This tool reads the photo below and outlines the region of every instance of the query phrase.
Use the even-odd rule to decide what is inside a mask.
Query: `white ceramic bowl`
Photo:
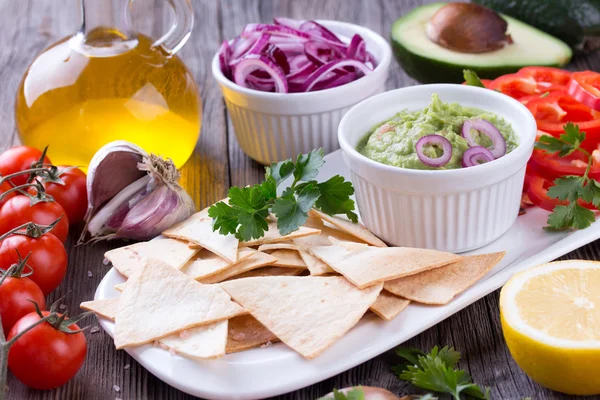
[[[240,147],[251,158],[262,164],[266,164],[290,158],[295,159],[299,153],[307,153],[316,148],[323,147],[327,153],[339,148],[336,134],[338,125],[343,115],[354,105],[375,94],[383,92],[391,59],[391,48],[385,39],[371,30],[357,25],[335,21],[318,21],[336,34],[349,39],[356,33],[360,34],[366,42],[367,48],[379,63],[373,72],[351,83],[330,89],[305,93],[278,93],[262,92],[241,87],[225,77],[219,67],[218,54],[212,60],[212,72],[222,91]]]
[[[512,98],[491,90],[463,85],[436,84],[409,87],[391,91],[375,96],[356,105],[343,118],[338,129],[338,136],[344,159],[350,170],[358,205],[363,222],[375,234],[392,245],[436,249],[455,252],[468,251],[485,245],[497,239],[510,228],[518,215],[526,165],[534,146],[536,130],[535,120],[527,108]],[[510,153],[492,162],[469,168],[450,170],[423,170],[405,169],[382,164],[361,155],[356,149],[358,143],[374,125],[390,118],[403,109],[421,110],[429,104],[432,93],[438,93],[443,102],[456,102],[464,106],[474,107],[493,112],[505,118],[512,126],[519,141],[518,147]]]

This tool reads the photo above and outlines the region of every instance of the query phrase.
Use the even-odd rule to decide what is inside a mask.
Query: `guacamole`
[[[456,103],[443,103],[437,94],[433,94],[430,105],[421,111],[409,111],[405,110],[398,113],[391,119],[383,122],[374,127],[357,146],[357,150],[366,157],[384,164],[411,169],[453,169],[462,168],[463,153],[470,147],[467,142],[461,135],[461,128],[465,120],[473,118],[488,120],[501,132],[506,141],[506,153],[512,152],[518,145],[516,136],[510,124],[501,117],[491,112],[469,107],[464,107]],[[436,168],[425,165],[418,157],[415,148],[416,142],[423,136],[433,134],[442,135],[452,144],[452,155],[449,162],[441,167]],[[473,134],[478,144],[484,147],[490,147],[492,142],[485,134]],[[437,157],[441,155],[441,150],[432,146],[427,149],[425,154],[430,157]]]

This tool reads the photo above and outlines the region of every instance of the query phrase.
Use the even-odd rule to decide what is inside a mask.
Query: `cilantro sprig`
[[[460,400],[462,395],[469,396],[479,399],[490,399],[490,389],[481,387],[471,381],[471,377],[463,370],[457,369],[457,365],[460,358],[460,353],[447,346],[440,349],[436,346],[427,354],[417,349],[402,347],[396,348],[396,353],[404,359],[404,363],[392,368],[394,372],[400,379],[410,382],[417,387],[441,393],[448,393],[456,400]]]
[[[464,69],[463,72],[463,76],[467,85],[472,86],[480,87],[484,88],[485,86],[480,79],[477,74],[473,71],[468,69]]]
[[[234,234],[239,240],[246,241],[263,237],[268,227],[267,218],[272,212],[277,218],[278,231],[284,236],[296,230],[306,222],[309,210],[314,207],[329,215],[344,214],[353,222],[357,222],[357,216],[354,212],[355,206],[354,202],[350,197],[354,192],[353,185],[338,174],[324,182],[318,182],[316,178],[320,169],[324,164],[324,149],[320,148],[298,156],[295,164],[291,159],[273,164],[266,168],[265,179],[262,183],[242,188],[233,186],[228,193],[228,202],[218,202],[209,208],[208,213],[213,220],[213,230],[225,235]],[[292,184],[284,189],[281,195],[277,196],[277,188],[289,178],[293,178]]]
[[[564,133],[557,138],[552,136],[546,135],[541,136],[536,143],[536,148],[551,153],[556,153],[561,157],[566,157],[577,151],[582,153],[587,157],[588,163],[583,176],[566,176],[555,179],[553,186],[548,189],[547,195],[551,198],[560,200],[569,204],[555,206],[547,221],[549,228],[561,230],[570,228],[581,229],[589,227],[595,220],[595,215],[593,211],[586,208],[579,204],[579,200],[593,204],[595,208],[600,208],[600,183],[588,176],[594,159],[589,152],[580,147],[586,138],[586,133],[581,131],[577,125],[570,122],[564,126]]]

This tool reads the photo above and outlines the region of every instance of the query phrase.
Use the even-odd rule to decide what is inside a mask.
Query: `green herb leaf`
[[[458,362],[460,358],[460,353],[456,352],[453,348],[446,347],[439,349],[436,345],[429,354],[424,354],[414,349],[399,348],[395,351],[408,362],[404,366],[396,367],[397,375],[400,379],[408,381],[418,387],[429,390],[438,392],[451,394],[455,400],[460,400],[461,394],[468,395],[480,399],[489,399],[489,389],[483,389],[471,381],[471,377],[464,371],[456,368]]]
[[[323,147],[318,149],[314,150],[307,154],[302,154],[298,156],[293,174],[296,182],[303,181],[310,181],[316,177],[321,166],[325,163],[324,159],[324,151]]]
[[[544,150],[553,153],[557,152],[559,156],[564,157],[569,155],[580,148],[581,143],[586,139],[586,132],[581,132],[578,125],[577,125],[570,122],[563,126],[564,133],[558,138],[548,135],[542,135],[536,143],[536,148]]]
[[[277,218],[278,230],[282,235],[286,235],[296,230],[306,222],[308,216],[308,212],[312,207],[319,197],[319,189],[313,185],[308,185],[296,196],[292,188],[287,188],[280,198],[277,198],[273,206],[273,212]]]
[[[362,387],[358,386],[351,389],[345,394],[335,389],[333,391],[333,398],[331,395],[317,399],[318,400],[365,400],[365,396]]]
[[[584,182],[584,178],[576,176],[568,176],[563,178],[557,178],[554,182],[554,186],[550,187],[547,193],[549,197],[557,199],[563,201],[567,200],[571,202],[577,201],[580,192],[583,186]]]
[[[239,213],[238,218],[239,228],[235,236],[240,240],[245,241],[249,241],[252,239],[258,239],[264,236],[264,232],[268,229],[268,224],[264,216],[257,212],[246,212],[244,211]]]
[[[266,179],[272,177],[275,181],[276,187],[284,180],[291,176],[294,170],[294,163],[289,159],[287,160],[276,163],[274,163],[269,167],[265,167],[266,173]]]
[[[551,228],[558,229],[572,228],[577,229],[584,229],[590,226],[595,220],[595,216],[594,212],[579,205],[579,204],[575,202],[568,205],[559,205],[554,208],[553,212],[549,215],[547,223]]]
[[[468,69],[464,69],[463,72],[463,76],[467,85],[486,88],[485,87],[485,86],[480,79],[477,74],[473,71]]]
[[[353,211],[355,206],[353,200],[349,198],[355,192],[351,182],[346,181],[341,175],[336,175],[325,182],[318,184],[318,187],[321,195],[316,203],[316,207],[325,213],[330,215],[341,214],[345,214],[352,221],[356,223],[358,221],[358,217]]]
[[[221,201],[215,204],[209,208],[208,213],[209,217],[213,218],[213,230],[219,230],[219,233],[223,235],[231,234],[235,234],[237,230],[238,224],[238,214],[232,207]]]
[[[600,208],[600,184],[597,180],[590,179],[586,184],[579,189],[579,194],[584,202],[591,203],[597,208]]]

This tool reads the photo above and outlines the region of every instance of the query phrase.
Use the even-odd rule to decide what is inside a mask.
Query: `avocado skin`
[[[397,60],[407,74],[421,83],[464,83],[463,70],[466,69],[474,70],[481,79],[494,79],[502,75],[515,72],[525,66],[500,66],[476,67],[465,65],[450,64],[428,58],[412,53],[399,43],[392,36],[391,41],[394,54]],[[559,64],[548,64],[549,67],[559,67]]]
[[[477,0],[471,0],[474,2],[490,8],[496,11],[513,17],[538,28],[562,40],[574,49],[588,52],[598,50],[596,42],[593,47],[589,47],[593,42],[588,40],[592,37],[600,37],[600,0]]]

